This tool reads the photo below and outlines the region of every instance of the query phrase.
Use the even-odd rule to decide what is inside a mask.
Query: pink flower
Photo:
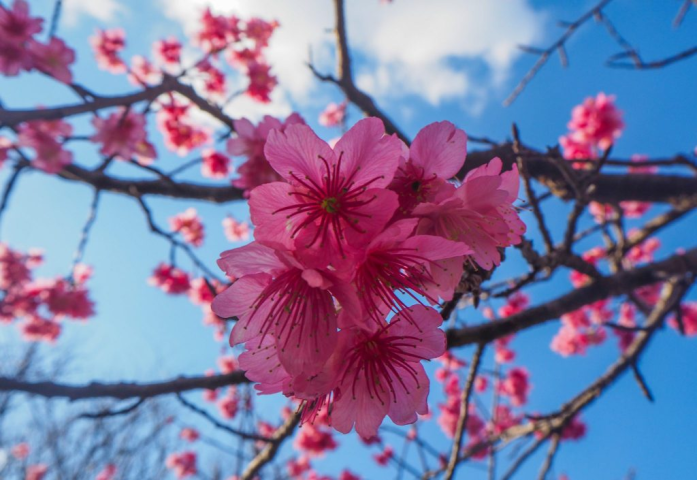
[[[81,285],[72,285],[65,280],[60,278],[45,287],[42,295],[47,306],[51,313],[58,317],[63,316],[67,316],[73,319],[86,319],[94,315],[94,303],[88,298],[89,292]]]
[[[383,451],[378,454],[374,455],[375,462],[381,466],[387,466],[389,462],[394,456],[394,451],[391,446],[387,445],[383,450]]]
[[[307,456],[303,455],[296,460],[291,458],[286,464],[286,468],[288,475],[292,478],[300,478],[304,473],[308,472],[311,468],[310,461]]]
[[[434,203],[422,203],[414,209],[413,214],[422,218],[416,233],[441,236],[445,238],[463,243],[472,249],[471,259],[481,267],[488,270],[500,264],[501,256],[497,248],[519,243],[526,228],[511,204],[517,199],[519,186],[518,171],[514,164],[511,171],[501,173],[502,163],[498,157],[490,162],[470,172],[465,179],[462,185],[449,194],[444,194]]]
[[[17,459],[20,460],[27,458],[30,452],[30,447],[28,443],[22,442],[12,447],[11,452],[12,456]]]
[[[398,193],[400,204],[400,214],[409,215],[418,204],[425,202],[435,202],[435,196],[443,189],[451,186],[446,184],[447,180],[455,176],[463,166],[467,152],[467,136],[464,131],[456,128],[452,123],[444,121],[430,124],[419,131],[411,145],[408,154],[405,152],[390,188]]]
[[[280,24],[276,21],[268,22],[259,18],[252,18],[246,22],[246,27],[244,30],[245,36],[249,39],[255,42],[257,50],[266,47],[274,31]]]
[[[146,120],[144,115],[131,110],[121,108],[105,118],[94,117],[92,123],[97,131],[89,140],[101,144],[100,153],[105,156],[115,156],[120,159],[127,161],[134,157],[147,161],[155,158],[156,154],[153,147],[147,140],[147,134],[145,128]]]
[[[10,42],[0,42],[0,74],[7,76],[16,76],[22,71],[30,71],[33,67],[33,59],[28,50],[22,45]],[[3,10],[0,6],[0,12]]]
[[[359,476],[354,474],[348,470],[343,470],[340,475],[339,474],[338,480],[361,480],[361,476],[360,478]]]
[[[62,328],[60,324],[54,321],[42,318],[37,315],[32,315],[19,325],[20,331],[22,336],[25,341],[34,342],[41,342],[54,343],[60,335]]]
[[[620,309],[620,313],[617,324],[628,327],[636,327],[636,309],[633,304],[627,303],[626,302],[621,304]],[[618,337],[620,350],[624,352],[634,340],[635,334],[634,332],[622,329],[613,329],[613,333]]]
[[[72,74],[69,67],[75,60],[75,51],[67,46],[64,41],[53,36],[46,45],[35,41],[28,42],[28,50],[33,59],[35,68],[55,78],[59,81],[68,84],[72,82]]]
[[[174,37],[170,37],[165,39],[154,42],[153,49],[154,54],[157,60],[166,65],[176,65],[180,63],[182,46],[178,39]]]
[[[400,295],[406,294],[421,303],[420,296],[432,304],[437,304],[439,297],[450,299],[462,275],[463,256],[472,252],[465,244],[450,241],[440,237],[425,235],[411,236],[418,222],[417,218],[397,221],[374,238],[361,253],[362,259],[358,261],[353,279],[364,311],[379,323],[390,310],[403,312],[406,318],[411,320],[410,308],[405,304]],[[460,261],[450,262],[440,262],[458,256]]]
[[[207,52],[216,52],[224,49],[232,42],[239,40],[239,31],[236,18],[227,18],[221,15],[214,15],[208,7],[204,12],[200,20],[201,29],[194,37],[195,43]]]
[[[689,336],[693,336],[697,335],[697,302],[687,302],[680,305],[682,322],[684,329],[685,335]],[[680,328],[677,319],[673,316],[668,321],[669,325],[677,330]]]
[[[201,172],[204,177],[213,178],[225,178],[230,172],[230,160],[227,156],[212,149],[207,149],[202,152],[202,165]]]
[[[573,132],[559,138],[559,141],[562,148],[564,158],[568,160],[591,160],[599,158],[597,152],[592,144],[584,139],[580,138],[580,136],[577,132]],[[578,169],[582,169],[590,166],[591,165],[580,163],[574,163],[573,166]]]
[[[514,315],[523,311],[529,306],[530,300],[527,294],[519,291],[511,295],[506,299],[507,303],[503,307],[499,308],[498,313],[500,317],[505,318]]]
[[[249,84],[245,93],[254,100],[261,103],[266,103],[270,102],[270,95],[272,91],[278,83],[277,78],[271,74],[271,67],[265,63],[259,62],[250,62],[247,66],[247,74],[249,78]]]
[[[236,393],[232,392],[227,394],[226,396],[218,400],[218,406],[219,412],[222,417],[226,419],[233,419],[236,415],[238,411],[239,407],[239,399]]]
[[[224,356],[219,358],[217,363],[221,373],[226,374],[231,373],[237,370],[238,366],[236,359],[232,355],[228,356]]]
[[[198,63],[197,67],[203,75],[203,88],[206,93],[217,98],[222,99],[226,92],[226,85],[224,73],[213,65],[210,61],[206,60]]]
[[[212,301],[216,294],[221,292],[224,288],[220,283],[215,280],[208,280],[205,278],[201,277],[190,280],[190,287],[188,293],[190,301],[197,305],[209,305]]]
[[[95,480],[115,480],[117,472],[117,467],[113,464],[107,464],[102,471],[99,472],[95,478]]]
[[[245,241],[249,239],[250,229],[247,222],[239,222],[230,216],[227,216],[222,222],[224,233],[227,239],[232,242]]]
[[[328,377],[338,384],[334,390],[335,398],[331,412],[332,427],[343,433],[347,433],[355,426],[356,431],[361,437],[368,438],[375,435],[385,416],[389,416],[395,424],[402,425],[414,423],[418,414],[428,413],[427,397],[429,390],[429,380],[420,361],[432,359],[444,354],[446,345],[444,332],[438,328],[442,322],[441,316],[432,308],[415,306],[412,313],[414,324],[401,314],[396,315],[389,324],[384,322],[380,327],[374,322],[367,322],[365,328],[344,328],[339,335],[339,346],[327,367]]]
[[[119,56],[120,52],[125,48],[125,32],[119,28],[107,30],[98,29],[95,35],[90,38],[90,42],[94,51],[98,66],[102,69],[114,74],[126,73],[127,69],[126,65]]]
[[[48,466],[44,464],[37,464],[35,465],[31,465],[26,468],[25,480],[42,480],[46,474],[48,470]]]
[[[161,102],[161,109],[157,115],[157,121],[158,127],[165,137],[165,145],[171,150],[176,152],[180,155],[186,155],[192,150],[200,147],[211,139],[208,131],[192,124],[187,114],[190,105],[178,102],[173,97],[169,101]]]
[[[36,34],[42,32],[43,19],[30,16],[28,3],[24,0],[14,0],[11,10],[0,5],[0,36],[2,43],[12,43],[18,45],[30,39]]]
[[[306,268],[290,255],[275,251],[258,243],[254,242],[243,247],[223,252],[217,264],[228,274],[240,279],[213,300],[212,307],[214,312],[224,318],[239,317],[231,332],[230,345],[245,343],[247,348],[262,348],[265,339],[273,337],[278,349],[278,355],[283,368],[292,375],[316,373],[333,352],[337,338],[337,316],[332,294],[345,306],[358,304],[349,287],[328,273]]]
[[[349,245],[359,245],[383,228],[397,208],[397,194],[384,189],[392,179],[401,150],[401,142],[394,136],[385,136],[383,123],[378,119],[368,118],[360,121],[343,136],[333,149],[320,139],[306,125],[291,125],[283,132],[271,131],[264,151],[272,167],[290,183],[277,182],[260,186],[251,192],[249,204],[253,223],[257,225],[255,236],[259,242],[291,249],[312,250],[319,255],[344,257]]]
[[[339,104],[334,103],[330,103],[323,112],[319,115],[319,123],[326,127],[330,127],[339,126],[344,123],[345,119],[347,104],[346,102],[343,102]]]
[[[578,440],[584,437],[587,431],[587,427],[584,422],[580,421],[579,415],[575,415],[571,420],[563,429],[561,435],[561,440]]]
[[[527,403],[527,397],[530,391],[529,376],[528,372],[523,368],[514,368],[508,371],[508,375],[499,383],[498,387],[499,393],[509,397],[512,405],[515,406],[521,406]]]
[[[52,121],[34,121],[21,124],[18,130],[18,145],[34,149],[36,155],[32,162],[33,166],[48,173],[58,173],[67,165],[72,163],[73,156],[71,152],[64,149],[62,143],[64,139],[72,134],[72,126],[67,122],[60,120]]]
[[[608,149],[621,134],[624,124],[621,118],[621,113],[614,104],[615,96],[607,96],[601,92],[595,98],[589,97],[580,105],[576,106],[572,111],[572,118],[568,125],[569,129],[576,132],[578,138],[596,145],[603,150]]]
[[[178,479],[185,478],[197,474],[197,454],[192,451],[186,451],[179,453],[173,453],[168,456],[165,463],[166,467],[174,471],[174,473]]]
[[[295,449],[303,452],[310,457],[316,457],[323,456],[326,452],[331,451],[336,449],[338,445],[334,439],[331,430],[316,424],[310,423],[305,423],[296,435],[293,444]]]
[[[187,293],[190,287],[190,281],[187,273],[173,266],[162,263],[155,270],[152,277],[149,278],[148,283],[161,289],[166,293],[173,294],[173,295]]]
[[[140,55],[132,56],[130,71],[129,69],[128,79],[131,84],[138,86],[145,86],[157,84],[162,80],[162,72],[156,67],[145,57]]]
[[[192,443],[196,441],[200,438],[200,434],[199,433],[196,429],[188,427],[181,429],[180,436],[180,438],[187,441]]]
[[[185,242],[190,244],[195,247],[199,247],[203,244],[204,238],[204,226],[197,212],[194,208],[190,208],[185,211],[174,216],[169,219],[170,227],[173,232],[181,233]]]

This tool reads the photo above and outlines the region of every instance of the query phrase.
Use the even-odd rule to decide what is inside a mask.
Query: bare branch
[[[271,442],[267,444],[255,458],[250,462],[240,478],[240,480],[252,480],[263,467],[274,459],[283,441],[292,435],[300,420],[300,415],[297,411],[289,417],[284,424],[279,427],[274,434]]]

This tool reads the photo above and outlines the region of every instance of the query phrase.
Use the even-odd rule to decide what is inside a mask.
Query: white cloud
[[[125,10],[124,6],[120,4],[117,0],[65,0],[63,7],[63,14],[65,21],[68,26],[73,26],[77,24],[80,16],[85,15],[92,17],[104,22],[110,22],[114,20],[115,16]]]
[[[487,95],[501,87],[508,77],[513,63],[520,54],[517,45],[539,42],[546,15],[533,9],[526,0],[396,0],[390,4],[384,4],[378,0],[351,0],[346,2],[349,40],[353,55],[357,59],[356,78],[360,86],[378,97],[396,99],[415,94],[434,106],[451,99],[461,104],[476,104],[478,111]],[[181,23],[188,32],[195,31],[201,10],[208,4],[217,12],[237,15],[243,18],[254,16],[278,20],[281,26],[274,35],[267,56],[277,76],[283,93],[278,99],[286,105],[266,107],[285,111],[291,101],[303,104],[311,104],[326,100],[314,97],[315,80],[306,65],[311,49],[315,65],[323,71],[333,73],[333,9],[329,0],[159,0],[167,15]],[[478,95],[476,101],[471,101],[472,95]]]

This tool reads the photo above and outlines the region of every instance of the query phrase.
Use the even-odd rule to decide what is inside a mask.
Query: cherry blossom
[[[156,157],[156,153],[152,144],[148,142],[145,128],[146,120],[144,116],[132,110],[120,109],[109,115],[106,119],[95,116],[92,121],[97,132],[89,140],[101,144],[100,153],[105,156],[115,156],[122,160],[127,161],[134,157],[142,163],[148,163]]]
[[[224,178],[228,176],[230,172],[230,159],[225,155],[212,149],[207,149],[202,152],[202,165],[201,172],[204,177],[213,178]]]
[[[32,58],[34,67],[43,72],[53,77],[59,81],[68,84],[72,82],[72,74],[69,67],[75,60],[75,51],[66,45],[64,41],[53,36],[46,45],[36,41],[32,41],[28,42],[28,51]]]
[[[167,458],[165,464],[168,469],[172,470],[178,479],[180,479],[195,475],[198,473],[197,466],[197,454],[192,451],[185,451],[180,453],[172,453]]]
[[[222,222],[224,232],[227,239],[232,242],[245,241],[249,239],[250,231],[249,225],[245,222],[239,222],[231,216],[228,215]]]
[[[171,230],[182,234],[184,241],[196,247],[200,247],[203,243],[205,237],[203,224],[195,208],[189,208],[189,209],[170,218],[169,222]]]
[[[341,103],[330,103],[323,112],[319,115],[319,123],[326,127],[330,127],[339,126],[343,124],[345,120],[347,104],[345,101]]]
[[[127,69],[126,65],[119,55],[125,47],[125,32],[119,28],[104,30],[98,29],[94,36],[90,37],[90,42],[94,51],[98,66],[104,70],[114,74],[126,73]]]
[[[148,281],[148,283],[161,289],[166,293],[175,295],[186,293],[190,290],[190,282],[189,275],[184,271],[173,266],[162,263],[157,267]]]
[[[572,111],[572,117],[567,128],[578,133],[578,138],[596,145],[603,150],[608,149],[621,134],[624,124],[621,118],[621,113],[614,104],[615,97],[611,95],[609,96],[601,92],[594,98],[592,97],[586,98],[582,104],[575,107]]]

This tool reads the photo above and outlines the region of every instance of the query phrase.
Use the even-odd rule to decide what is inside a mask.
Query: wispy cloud
[[[68,26],[73,26],[77,24],[81,16],[87,16],[95,18],[103,22],[111,22],[115,19],[116,15],[125,11],[125,7],[116,0],[64,0],[63,9],[63,18]]]

